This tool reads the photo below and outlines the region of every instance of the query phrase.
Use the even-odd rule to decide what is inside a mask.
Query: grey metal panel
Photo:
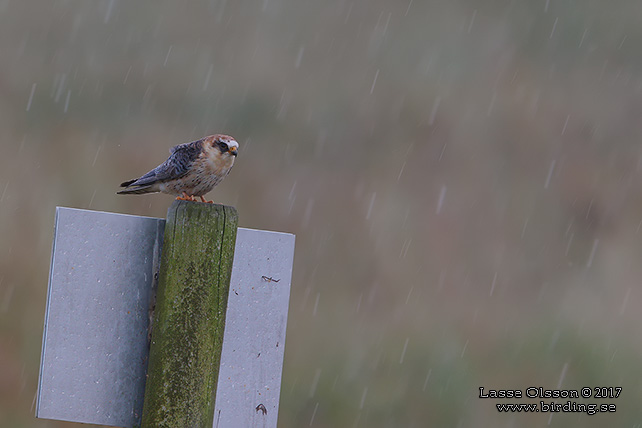
[[[159,219],[57,207],[42,352],[38,399],[36,417],[116,426],[129,427],[139,423],[143,402],[147,356],[148,313],[153,281],[158,268],[165,220]]]
[[[237,237],[228,304],[213,426],[219,428],[254,427],[276,427],[277,423],[289,299],[294,252],[295,236],[291,234],[239,228]],[[267,413],[259,409],[262,404]]]

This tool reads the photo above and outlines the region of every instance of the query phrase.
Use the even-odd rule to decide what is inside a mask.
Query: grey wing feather
[[[171,156],[164,162],[155,168],[139,178],[131,181],[122,183],[120,187],[139,187],[144,186],[148,187],[157,182],[165,181],[182,177],[188,172],[191,165],[199,156],[202,150],[202,140],[198,140],[193,142],[181,144],[174,147],[170,150]]]

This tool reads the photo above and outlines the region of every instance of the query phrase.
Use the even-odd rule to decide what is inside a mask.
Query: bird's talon
[[[193,195],[188,195],[184,192],[182,192],[182,195],[176,197],[176,200],[182,200],[195,202],[196,200]]]

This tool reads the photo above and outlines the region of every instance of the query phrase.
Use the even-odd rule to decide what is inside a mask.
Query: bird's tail
[[[131,179],[133,180],[126,181],[120,184],[120,187],[127,187],[129,186],[138,180],[139,179]]]
[[[155,191],[151,190],[151,186],[143,186],[141,187],[136,187],[129,189],[125,189],[121,191],[115,192],[118,194],[140,194],[151,193],[155,193]]]
[[[125,187],[125,189],[117,192],[117,194],[139,194],[150,193],[155,192],[151,189],[152,185],[151,184],[139,186],[135,186],[128,188],[139,179],[132,179],[134,180],[127,181],[120,184],[120,187]]]

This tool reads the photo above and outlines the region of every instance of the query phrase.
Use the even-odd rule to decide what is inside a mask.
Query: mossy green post
[[[223,339],[225,319],[238,222],[238,214],[234,207],[176,200],[169,209],[165,228],[158,289],[152,330],[150,354],[141,427],[212,427],[214,403]]]

